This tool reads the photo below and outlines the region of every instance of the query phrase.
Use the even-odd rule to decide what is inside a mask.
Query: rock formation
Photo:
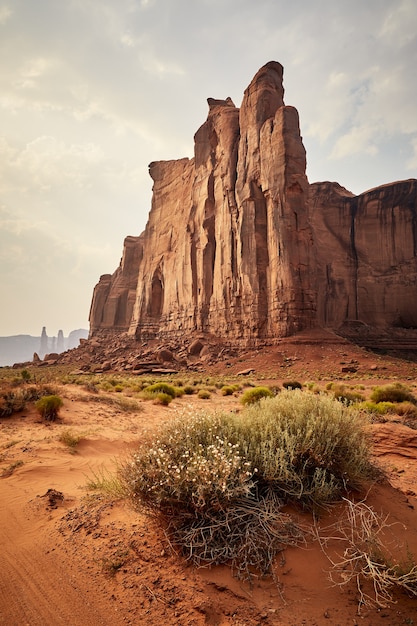
[[[195,134],[194,158],[150,163],[149,172],[154,182],[152,204],[146,229],[141,236],[126,238],[121,264],[114,274],[102,276],[94,291],[90,315],[90,337],[105,331],[124,332],[143,341],[153,337],[177,339],[198,334],[207,334],[227,342],[251,345],[264,341],[271,341],[317,326],[335,329],[354,322],[380,329],[397,326],[417,327],[417,302],[415,295],[417,280],[417,180],[411,180],[384,186],[356,197],[336,183],[308,183],[306,176],[306,158],[296,109],[283,103],[282,67],[278,62],[270,62],[260,69],[246,90],[240,110],[230,100],[208,99],[209,109],[207,120]]]
[[[317,323],[324,327],[338,328],[349,323],[361,323],[375,329],[394,328],[417,328],[417,180],[408,180],[380,186],[356,197],[335,183],[315,183],[310,186],[310,222],[314,231],[318,270],[317,313]]]
[[[125,238],[123,254],[119,267],[113,275],[108,274],[102,275],[94,290],[90,313],[90,323],[91,331],[102,329],[109,329],[117,331],[127,330],[130,324],[136,293],[138,278],[139,267],[143,254],[142,236],[138,237],[129,236]]]

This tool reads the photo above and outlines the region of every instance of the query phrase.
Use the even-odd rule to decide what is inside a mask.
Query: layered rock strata
[[[207,120],[196,133],[193,159],[151,162],[148,170],[154,182],[152,204],[146,229],[139,238],[127,237],[120,266],[113,275],[102,276],[94,291],[90,315],[90,335],[106,330],[123,332],[142,340],[154,337],[175,339],[198,333],[249,345],[286,336],[317,326],[338,328],[347,322],[357,321],[378,328],[398,325],[417,326],[416,282],[417,276],[416,240],[417,181],[413,180],[384,186],[356,197],[335,183],[317,183],[310,186],[306,176],[306,158],[296,109],[283,103],[282,69],[280,63],[270,62],[260,69],[245,92],[240,110],[230,100],[208,99],[209,109]]]

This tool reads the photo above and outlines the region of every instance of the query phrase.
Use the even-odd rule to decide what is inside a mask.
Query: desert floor
[[[239,398],[213,391],[209,400],[198,399],[195,395],[176,399],[167,408],[141,400],[139,412],[124,412],[109,404],[85,401],[86,390],[81,386],[66,384],[60,390],[65,403],[55,423],[44,423],[32,407],[0,420],[0,624],[7,626],[67,626],[172,625],[332,625],[380,625],[417,624],[417,600],[399,592],[386,607],[358,607],[358,590],[354,582],[342,588],[329,582],[330,563],[317,541],[310,540],[304,548],[288,548],[275,563],[275,578],[254,579],[251,585],[235,579],[227,567],[196,569],[172,550],[161,527],[144,512],[134,511],[127,501],[113,499],[92,488],[93,483],[112,474],[140,440],[144,432],[184,410],[240,409]],[[279,384],[286,380],[312,381],[322,386],[337,379],[348,385],[364,385],[365,392],[375,385],[400,380],[414,388],[417,383],[417,364],[368,352],[347,343],[288,341],[281,346],[243,355],[227,363],[213,365],[197,376],[236,376],[239,370],[252,368],[251,382]],[[375,459],[386,471],[386,479],[368,485],[361,497],[387,520],[386,540],[394,550],[417,555],[417,430],[392,421],[372,426]],[[341,518],[343,505],[338,504],[323,513],[317,524],[323,529]],[[61,434],[69,431],[81,438],[74,451],[60,441]],[[330,541],[327,550],[334,558],[341,546]],[[302,524],[311,523],[311,514],[295,513]],[[342,367],[353,362],[358,372],[342,374]],[[46,495],[51,488],[62,495],[62,499]]]

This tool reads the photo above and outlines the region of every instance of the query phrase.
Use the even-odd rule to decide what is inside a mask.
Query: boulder
[[[160,349],[157,353],[156,357],[157,359],[160,363],[169,362],[173,362],[175,359],[174,355],[170,350],[166,349]]]
[[[192,356],[199,356],[201,352],[204,347],[204,343],[199,339],[195,339],[190,345],[188,349],[188,353]]]

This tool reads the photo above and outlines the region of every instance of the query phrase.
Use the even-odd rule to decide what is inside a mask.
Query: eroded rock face
[[[91,335],[103,330],[126,331],[133,337],[143,340],[157,336],[175,340],[202,334],[248,345],[285,336],[316,326],[338,328],[347,321],[357,320],[378,327],[397,325],[417,326],[417,307],[414,296],[417,275],[416,254],[416,180],[384,186],[356,197],[336,183],[318,183],[310,186],[305,175],[306,159],[296,108],[284,105],[282,80],[283,68],[279,63],[271,62],[260,69],[245,92],[240,110],[231,100],[208,99],[209,109],[207,120],[196,133],[193,159],[152,162],[148,169],[154,182],[152,205],[146,229],[139,238],[127,237],[121,264],[114,274],[102,276],[94,291],[90,315]]]
[[[123,255],[119,266],[113,275],[106,274],[101,276],[99,282],[94,289],[89,318],[90,324],[90,334],[94,334],[99,329],[113,329],[119,332],[128,330],[130,323],[136,294],[139,266],[143,256],[143,249],[142,236],[138,237],[127,236],[124,241]]]
[[[417,275],[417,181],[413,179],[385,185],[355,196],[336,183],[316,183],[310,186],[311,208],[311,223],[314,233],[317,253],[318,295],[317,321],[319,325],[337,329],[344,324],[358,321],[375,328],[417,328],[417,308],[416,297]]]

